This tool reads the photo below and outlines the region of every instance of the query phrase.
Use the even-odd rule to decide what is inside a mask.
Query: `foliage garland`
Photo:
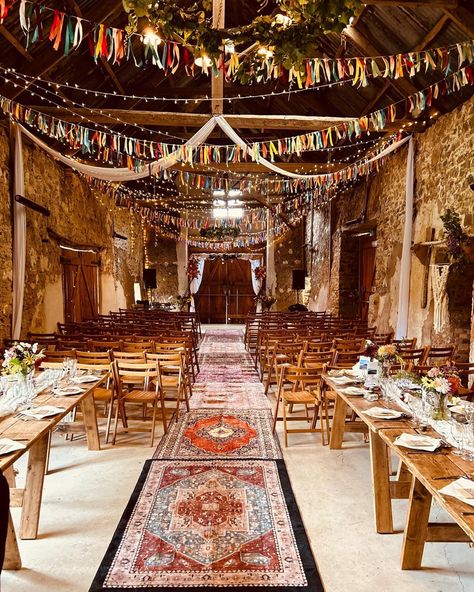
[[[204,238],[208,238],[217,240],[221,240],[229,238],[237,238],[240,234],[240,227],[234,226],[222,225],[224,226],[213,226],[206,228],[201,228],[200,232],[200,236]]]
[[[458,212],[451,208],[447,208],[445,214],[440,216],[443,223],[443,228],[446,244],[447,251],[451,259],[454,264],[460,266],[467,263],[467,257],[463,247],[469,243],[469,238],[462,226],[460,216]]]
[[[146,17],[158,32],[167,37],[179,35],[185,42],[196,46],[196,50],[200,53],[214,59],[221,55],[223,45],[230,42],[236,47],[246,47],[256,42],[265,48],[272,48],[275,62],[289,68],[297,66],[302,68],[305,57],[314,53],[318,35],[329,32],[341,32],[362,5],[361,0],[277,0],[283,19],[277,19],[272,15],[262,15],[257,17],[250,23],[237,29],[213,29],[210,14],[213,3],[209,0],[202,0],[187,8],[181,7],[173,0],[162,0],[152,3],[147,0],[123,0],[123,6],[129,17],[128,33],[132,34],[138,31],[139,18]]]

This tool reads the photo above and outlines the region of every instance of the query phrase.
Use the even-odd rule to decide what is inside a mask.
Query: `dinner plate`
[[[53,389],[53,393],[58,396],[67,396],[81,394],[85,391],[83,389],[77,386],[68,386],[70,387],[65,387],[61,388]]]
[[[10,454],[10,453],[26,448],[26,445],[20,442],[15,441],[8,438],[0,438],[0,455]]]
[[[45,406],[33,407],[20,413],[21,416],[34,418],[35,419],[40,419],[45,418],[52,417],[61,413],[66,410],[62,407],[49,406]]]
[[[367,392],[366,390],[358,387],[352,387],[348,387],[343,389],[343,393],[347,395],[354,396],[364,396]]]
[[[398,419],[403,416],[403,412],[395,410],[390,409],[386,409],[374,407],[365,411],[364,410],[364,414],[376,419],[387,420]]]
[[[100,377],[89,374],[73,378],[72,380],[73,382],[78,384],[85,383],[96,382],[98,378]]]

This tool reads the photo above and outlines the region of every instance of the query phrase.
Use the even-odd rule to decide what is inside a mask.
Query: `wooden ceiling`
[[[111,127],[138,137],[139,131],[128,124],[139,123],[156,130],[155,139],[165,139],[161,131],[186,139],[206,121],[211,111],[211,103],[199,100],[211,95],[219,96],[218,83],[203,75],[193,78],[185,75],[180,68],[176,74],[166,77],[161,70],[151,65],[139,68],[130,59],[119,66],[111,65],[104,59],[94,63],[86,43],[66,57],[46,40],[25,49],[23,33],[20,28],[16,4],[4,24],[0,26],[0,63],[26,74],[58,83],[76,84],[89,89],[141,96],[198,99],[177,105],[172,101],[124,100],[112,97],[105,99],[89,93],[87,97],[71,88],[57,90],[65,109],[56,109],[21,88],[0,84],[0,94],[28,105],[40,105],[43,111],[52,111],[65,119],[74,119],[68,110],[68,100],[85,103],[88,120],[110,124],[98,110],[106,108],[124,122]],[[474,39],[474,2],[469,0],[367,0],[366,4],[344,33],[344,41],[338,33],[317,37],[317,53],[322,57],[369,56],[421,50],[432,47],[447,46],[460,41]],[[357,117],[394,102],[441,79],[442,73],[432,72],[425,75],[386,81],[377,78],[364,88],[356,88],[350,85],[297,94],[228,102],[223,100],[223,112],[231,117],[231,124],[248,141],[278,138],[318,128],[318,116]],[[46,0],[45,5],[97,22],[105,22],[111,26],[124,27],[128,21],[120,0]],[[225,27],[232,27],[248,23],[256,16],[259,4],[253,0],[236,1],[226,0]],[[285,90],[281,82],[248,86],[225,82],[222,89],[224,99],[241,94],[264,93]],[[286,168],[309,168],[314,162],[320,171],[329,170],[325,153],[308,152],[282,159]],[[468,87],[435,103],[437,112],[448,112],[472,95],[472,89]],[[252,163],[241,163],[227,168],[241,174],[264,170]],[[210,137],[216,143],[229,143],[217,128]],[[337,156],[341,158],[355,155],[351,148],[339,150]],[[303,122],[298,116],[314,118]],[[275,0],[269,0],[270,9]],[[90,108],[98,109],[91,114]]]

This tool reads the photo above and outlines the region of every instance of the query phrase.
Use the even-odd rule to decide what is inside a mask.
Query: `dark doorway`
[[[70,250],[61,248],[61,260],[63,283],[64,307],[64,318],[65,322],[80,322],[86,319],[91,319],[96,317],[99,311],[99,296],[98,292],[99,270],[99,256],[95,253]]]
[[[224,259],[219,258],[212,260],[206,260],[204,267],[202,282],[196,300],[196,304],[202,323],[226,323],[226,318],[228,323],[243,323],[250,309],[254,306],[254,295],[252,284],[250,261],[245,259]]]

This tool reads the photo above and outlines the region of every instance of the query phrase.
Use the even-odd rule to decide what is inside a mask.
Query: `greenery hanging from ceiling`
[[[202,228],[200,231],[200,236],[204,238],[212,239],[217,240],[222,240],[232,238],[236,238],[240,235],[240,231],[239,227],[235,226],[222,225],[224,226],[214,226],[206,228]]]
[[[237,51],[247,48],[255,43],[265,51],[272,51],[274,63],[281,64],[288,69],[297,66],[303,68],[304,59],[309,55],[315,55],[318,35],[330,32],[341,32],[349,23],[350,19],[362,6],[361,0],[276,0],[278,14],[257,16],[251,23],[232,29],[213,29],[212,24],[212,0],[202,0],[187,7],[180,6],[175,0],[159,0],[155,2],[148,0],[123,0],[124,7],[129,16],[128,33],[138,32],[139,18],[146,17],[159,34],[167,38],[181,38],[188,44],[195,47],[200,55],[215,59],[222,55],[222,46],[233,47]]]

